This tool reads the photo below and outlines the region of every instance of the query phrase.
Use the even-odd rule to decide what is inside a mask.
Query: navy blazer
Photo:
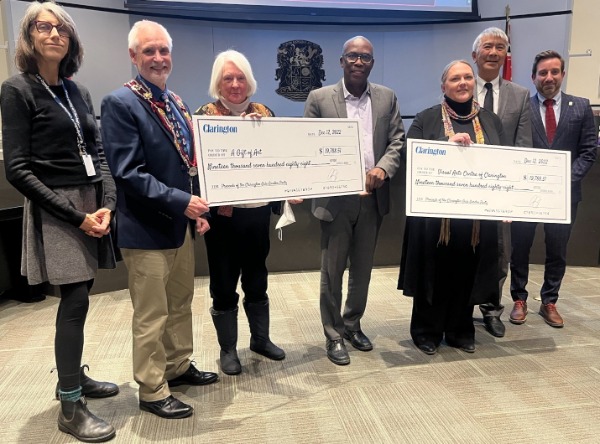
[[[533,147],[570,151],[572,166],[571,170],[572,202],[578,202],[582,200],[581,181],[595,162],[597,146],[597,137],[593,113],[588,99],[561,93],[561,110],[555,136],[551,146],[548,142],[540,110],[540,105],[537,95],[533,95],[530,99],[533,140]]]
[[[120,248],[143,249],[171,249],[180,247],[183,243],[186,229],[191,222],[184,214],[191,198],[190,176],[184,163],[176,149],[172,136],[163,125],[147,103],[138,98],[130,89],[123,87],[105,97],[102,102],[101,113],[101,129],[107,161],[117,187],[117,243]],[[198,193],[198,179],[193,178],[194,194]]]

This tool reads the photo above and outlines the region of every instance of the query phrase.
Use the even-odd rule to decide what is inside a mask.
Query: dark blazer
[[[119,247],[135,249],[170,249],[180,247],[183,243],[186,229],[191,221],[183,214],[191,198],[190,179],[187,169],[175,147],[172,136],[161,123],[148,104],[142,101],[129,88],[123,87],[105,97],[102,102],[101,115],[101,128],[107,160],[117,187],[117,242]],[[194,186],[194,193],[198,193],[198,181],[196,177],[193,182]]]
[[[405,134],[395,93],[390,89],[380,85],[370,83],[373,129],[373,145],[375,166],[383,169],[387,174],[388,179],[394,176],[400,165],[401,157],[400,151],[405,145]],[[317,118],[347,118],[347,114],[342,79],[337,84],[311,91],[305,104],[304,117]],[[321,220],[332,221],[340,211],[341,199],[326,197],[312,200],[312,211],[314,216]],[[383,186],[374,192],[377,200],[379,214],[383,216],[389,212],[389,181],[386,181]]]
[[[533,141],[533,147],[570,151],[572,164],[571,175],[571,187],[572,202],[578,202],[582,200],[581,181],[595,162],[597,146],[597,134],[592,110],[588,99],[561,93],[561,110],[554,139],[551,146],[548,142],[540,111],[540,105],[537,94],[530,98]]]
[[[407,138],[446,141],[449,140],[445,133],[441,116],[441,105],[438,104],[417,114],[407,134]],[[482,128],[487,144],[496,145],[511,145],[503,130],[503,126],[498,116],[482,108],[479,113],[479,117]]]

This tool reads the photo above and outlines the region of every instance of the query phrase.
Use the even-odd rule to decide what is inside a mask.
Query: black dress
[[[450,240],[447,245],[438,244],[441,222],[440,218],[408,217],[405,226],[400,272],[398,287],[407,296],[414,297],[411,324],[411,336],[417,345],[427,341],[433,342],[437,347],[445,334],[447,342],[461,344],[474,342],[474,328],[472,318],[473,306],[493,300],[498,296],[497,235],[497,221],[480,221],[479,243],[474,249],[471,244],[472,220],[451,219],[450,224]],[[418,113],[408,132],[407,138],[434,140],[446,140],[442,120],[441,104]],[[478,115],[484,134],[485,144],[505,145],[501,122],[497,116],[482,109]],[[465,123],[453,121],[454,132],[469,132],[473,141],[475,137],[472,121]]]

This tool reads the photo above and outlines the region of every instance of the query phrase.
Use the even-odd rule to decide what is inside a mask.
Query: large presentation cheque
[[[407,146],[406,212],[408,216],[438,217],[468,219],[508,220],[517,221],[559,223],[570,223],[571,191],[571,169],[570,152],[566,151],[486,145],[460,146],[454,143],[413,139],[408,139]]]
[[[193,116],[201,194],[212,206],[282,200],[293,198],[309,198],[362,193],[365,189],[365,172],[363,156],[360,145],[358,121],[349,119],[267,118],[258,119],[231,117]]]

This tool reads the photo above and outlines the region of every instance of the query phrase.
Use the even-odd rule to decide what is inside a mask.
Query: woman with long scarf
[[[498,291],[497,280],[497,222],[493,221],[415,217],[408,217],[406,222],[398,287],[407,296],[413,297],[413,307],[410,330],[415,345],[426,354],[435,354],[442,340],[448,345],[470,353],[475,351],[475,331],[472,318],[474,305],[488,302]],[[496,115],[483,109],[474,99],[475,76],[469,62],[458,60],[448,64],[442,73],[441,88],[444,95],[441,103],[417,114],[407,134],[407,138],[433,140],[445,140],[466,146],[473,144],[505,145],[501,121]]]

